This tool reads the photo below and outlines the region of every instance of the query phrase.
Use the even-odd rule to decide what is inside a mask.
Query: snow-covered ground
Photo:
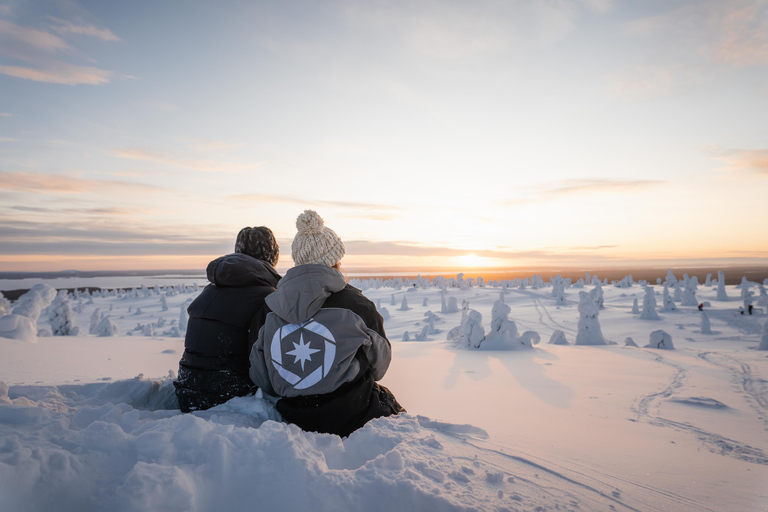
[[[107,297],[82,297],[68,301],[79,335],[29,337],[6,330],[0,346],[0,511],[174,510],[329,510],[369,511],[478,510],[660,510],[768,510],[768,351],[758,350],[767,316],[757,309],[752,316],[739,314],[741,287],[726,286],[729,301],[717,301],[718,287],[699,284],[694,297],[705,306],[712,334],[707,334],[696,306],[681,306],[683,289],[673,311],[665,310],[663,286],[652,286],[659,320],[642,320],[648,308],[643,287],[602,285],[604,308],[579,307],[579,291],[600,300],[594,286],[574,287],[569,283],[507,283],[505,294],[500,283],[410,282],[355,281],[388,317],[384,324],[393,346],[393,362],[382,383],[392,390],[409,414],[375,420],[346,439],[303,431],[282,422],[271,404],[257,397],[242,397],[207,411],[184,415],[171,409],[175,398],[170,380],[183,350],[183,338],[175,336],[183,306],[198,293],[192,288],[163,289],[165,301],[152,290]],[[643,348],[658,329],[670,334],[674,350]],[[592,339],[597,324],[607,345],[574,345],[580,324],[590,331],[578,339]],[[117,336],[90,335],[91,323],[103,323],[102,312],[117,328]],[[40,311],[37,330],[64,329],[61,319],[50,324],[50,308]],[[554,332],[560,331],[569,345],[549,344]],[[449,310],[455,298],[458,311],[442,313],[442,299]],[[464,300],[477,314],[462,313]],[[0,317],[0,331],[13,323]],[[94,325],[94,333],[115,330]],[[428,310],[438,315],[429,327]],[[624,343],[629,336],[639,348]],[[16,304],[3,305],[8,313]]]

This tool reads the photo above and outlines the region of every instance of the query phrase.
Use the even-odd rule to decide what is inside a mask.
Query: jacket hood
[[[346,282],[341,272],[325,265],[315,264],[308,264],[291,268],[286,272],[285,277],[278,283],[276,291],[266,297],[266,303],[272,311],[289,323],[298,324],[307,320],[317,313],[331,294],[342,290],[346,287]]]
[[[240,287],[245,286],[264,285],[276,287],[281,276],[267,263],[242,253],[232,253],[213,260],[207,267],[207,279],[216,286]]]

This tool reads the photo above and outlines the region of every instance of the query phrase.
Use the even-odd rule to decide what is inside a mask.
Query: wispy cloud
[[[20,26],[5,20],[0,20],[0,52],[7,57],[25,63],[24,65],[0,65],[0,73],[17,78],[28,80],[58,84],[73,85],[87,84],[96,85],[108,83],[115,73],[92,66],[77,65],[62,59],[62,55],[72,56],[77,52],[61,37],[48,31],[36,28]],[[79,27],[85,32],[87,25],[80,26],[64,22],[55,26],[64,28],[61,33],[71,35]]]
[[[344,209],[351,209],[363,212],[369,212],[363,216],[368,219],[379,220],[391,220],[398,217],[394,213],[403,210],[399,207],[372,203],[363,203],[357,202],[311,199],[287,195],[271,194],[241,194],[229,196],[230,199],[241,202],[276,203],[299,205],[305,207],[326,207]],[[378,212],[376,215],[370,212]]]
[[[666,182],[658,180],[633,180],[611,179],[575,179],[571,180],[565,180],[544,186],[542,193],[546,196],[553,196],[571,194],[576,194],[600,192],[617,192],[632,191],[660,185]]]
[[[585,179],[571,179],[548,183],[522,190],[524,196],[503,202],[508,205],[516,205],[539,202],[552,201],[564,196],[600,193],[617,194],[633,192],[662,185],[667,182],[660,180],[639,180],[596,178],[587,178]]]
[[[95,37],[104,41],[110,41],[115,42],[121,40],[107,28],[99,28],[89,24],[75,24],[69,21],[49,16],[49,17],[54,23],[52,29],[56,32],[62,34],[68,34],[83,35]]]
[[[11,117],[15,114],[4,112],[0,112],[0,117]]]
[[[556,261],[560,259],[569,260],[579,256],[579,252],[565,252],[560,248],[519,251],[504,249],[462,249],[442,246],[426,245],[414,242],[398,241],[391,241],[345,240],[346,254],[360,256],[392,256],[415,257],[456,257],[472,255],[502,260],[536,259],[541,258]],[[589,255],[593,258],[597,256],[593,254]]]
[[[74,220],[69,219],[65,222],[38,221],[0,218],[0,239],[4,240],[0,250],[1,255],[33,254],[38,255],[141,256],[206,254],[211,255],[224,254],[232,250],[233,242],[214,230],[206,230],[198,226],[167,226],[165,230],[159,230],[153,225],[143,226],[139,223],[111,222],[95,219]]]
[[[704,150],[716,159],[723,162],[727,165],[721,169],[725,171],[747,173],[764,175],[768,175],[768,150],[757,150],[729,149],[713,147]]]
[[[700,80],[701,75],[693,69],[678,65],[639,65],[614,71],[608,78],[608,89],[613,94],[631,102],[646,101],[668,96],[684,89]]]
[[[100,216],[114,216],[121,217],[137,215],[145,215],[153,213],[149,210],[139,209],[133,209],[117,207],[102,207],[80,208],[60,208],[36,207],[20,205],[9,206],[10,209],[23,212],[46,214],[76,214]]]
[[[236,162],[226,162],[219,160],[214,160],[183,158],[179,158],[154,150],[142,148],[121,148],[109,150],[111,154],[119,158],[152,162],[179,168],[210,172],[234,172],[255,169],[259,164],[247,164]]]
[[[132,190],[146,192],[155,192],[163,189],[157,186],[141,183],[121,181],[92,180],[57,174],[50,174],[0,171],[0,190],[56,194],[69,194],[88,193],[107,190]]]
[[[0,142],[16,142],[20,140],[16,138],[4,137],[0,137]]]
[[[17,78],[35,81],[58,84],[71,85],[79,85],[83,84],[92,85],[98,85],[109,83],[113,76],[112,72],[93,67],[72,65],[62,62],[58,62],[45,69],[38,69],[19,66],[0,66],[0,73]]]

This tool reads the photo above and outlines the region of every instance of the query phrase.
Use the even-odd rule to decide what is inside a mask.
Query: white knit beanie
[[[315,264],[321,264],[332,267],[341,260],[345,253],[345,245],[332,229],[325,227],[323,219],[314,210],[306,210],[297,217],[296,226],[298,231],[292,243],[292,259],[296,265]]]

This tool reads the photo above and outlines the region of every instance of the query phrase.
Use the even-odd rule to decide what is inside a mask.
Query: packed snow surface
[[[199,287],[140,287],[96,295],[78,293],[65,298],[42,285],[23,301],[3,306],[0,334],[0,511],[186,511],[237,510],[420,511],[765,510],[768,506],[768,318],[759,308],[751,315],[739,313],[743,286],[725,288],[720,281],[694,287],[670,274],[665,285],[693,291],[706,312],[678,303],[673,311],[656,306],[655,295],[662,296],[663,285],[636,284],[630,276],[612,285],[592,275],[573,285],[567,278],[544,282],[539,276],[507,282],[465,279],[401,279],[353,281],[376,305],[389,304],[385,326],[393,347],[393,362],[382,383],[390,388],[409,413],[375,420],[347,438],[307,432],[283,422],[272,404],[259,395],[237,398],[207,411],[182,414],[176,408],[171,380],[184,347],[185,305],[199,293]],[[606,343],[596,346],[568,343],[585,339]],[[640,318],[653,312],[660,318],[651,322]]]

